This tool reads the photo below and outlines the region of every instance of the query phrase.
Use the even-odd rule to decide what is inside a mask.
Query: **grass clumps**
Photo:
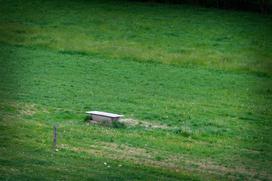
[[[90,122],[91,118],[91,117],[92,116],[88,115],[84,117],[84,122],[86,123]]]
[[[126,128],[126,127],[125,123],[124,123],[117,121],[107,121],[109,120],[95,121],[92,120],[88,117],[87,117],[83,120],[86,121],[90,121],[90,123],[106,127],[120,129]]]
[[[184,137],[188,138],[193,136],[193,132],[191,130],[183,128],[177,128],[172,131],[176,134],[179,135],[180,135]]]
[[[126,125],[125,124],[118,121],[112,121],[111,125],[112,125],[113,128],[126,128]]]

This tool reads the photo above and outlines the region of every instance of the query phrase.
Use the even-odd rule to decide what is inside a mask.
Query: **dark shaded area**
[[[20,69],[16,61],[17,59],[17,52],[12,49],[7,45],[3,43],[0,43],[1,52],[0,61],[0,100],[8,99],[8,98],[12,97],[18,93],[20,88],[20,84],[19,86],[18,81],[20,78],[20,74],[19,76],[18,72]],[[9,90],[6,85],[10,85],[11,88],[12,86],[12,91],[9,91]],[[19,47],[21,46],[16,46]]]
[[[242,10],[259,12],[264,13],[271,13],[272,5],[272,1],[270,0],[135,0],[137,1],[153,3],[162,3],[181,4],[190,4],[205,7],[213,7],[223,9],[229,9]]]

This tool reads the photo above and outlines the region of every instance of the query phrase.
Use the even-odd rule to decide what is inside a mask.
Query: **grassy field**
[[[0,180],[167,180],[272,180],[272,131],[272,16],[252,13],[200,8],[182,5],[148,4],[124,1],[48,1],[26,1],[1,1],[0,12],[0,108]],[[126,128],[112,128],[86,124],[84,111],[99,110],[124,114]],[[53,125],[57,125],[58,133],[57,152],[52,149]]]

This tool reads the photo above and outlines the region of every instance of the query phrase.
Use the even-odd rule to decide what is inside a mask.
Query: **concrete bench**
[[[122,115],[111,113],[96,111],[89,111],[85,113],[89,115],[90,115],[92,121],[100,122],[101,121],[107,121],[111,122],[113,121],[117,121],[122,117],[124,116]]]

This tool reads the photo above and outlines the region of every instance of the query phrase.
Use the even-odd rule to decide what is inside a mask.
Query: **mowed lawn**
[[[0,150],[0,180],[272,180],[272,132],[272,19],[271,15],[262,15],[254,13],[200,8],[183,5],[148,4],[131,1],[48,1],[23,1],[1,1],[0,12]],[[85,111],[98,110],[124,114],[126,128],[113,128],[85,123]],[[53,125],[58,129],[57,151],[53,149]]]

